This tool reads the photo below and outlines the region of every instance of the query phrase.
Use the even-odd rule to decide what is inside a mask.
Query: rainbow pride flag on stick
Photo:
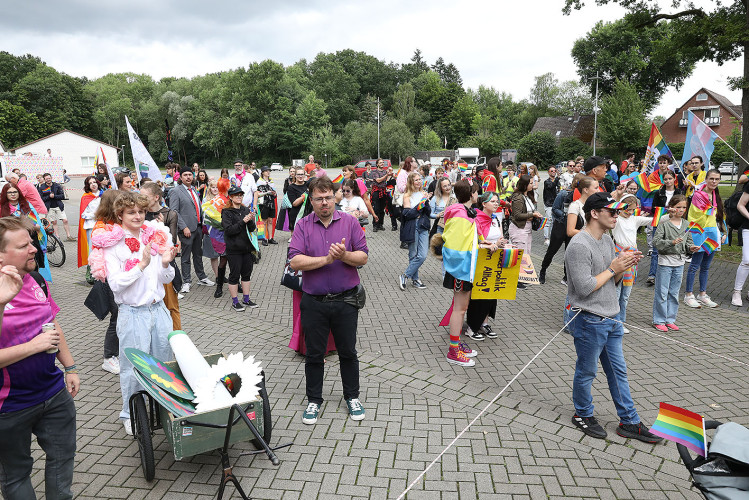
[[[651,225],[653,227],[657,227],[657,226],[660,221],[662,217],[668,213],[667,209],[663,207],[656,207],[653,213],[653,219]]]
[[[543,229],[546,227],[548,220],[548,218],[546,217],[544,217],[539,227],[539,230]]]
[[[704,229],[698,224],[694,222],[690,222],[689,225],[688,232],[689,232],[694,235],[701,235],[704,233]]]
[[[416,209],[414,210],[420,211],[425,207],[427,203],[427,199],[422,199],[414,208]]]
[[[665,403],[661,402],[658,416],[650,430],[650,432],[665,439],[684,445],[689,449],[706,458],[707,450],[707,445],[704,424],[704,417],[696,413]]]
[[[652,123],[649,141],[644,160],[647,167],[647,172],[652,172],[657,169],[657,158],[662,155],[665,155],[669,157],[673,160],[673,155],[654,122]],[[673,171],[673,161],[669,168]]]
[[[703,243],[699,248],[707,254],[712,254],[719,246],[718,242],[708,237]]]
[[[336,178],[332,180],[332,183],[341,183],[343,180],[343,175],[341,174],[339,174]]]
[[[502,254],[500,263],[500,267],[504,268],[508,268],[513,267],[517,265],[520,255],[521,250],[516,248],[502,248]]]

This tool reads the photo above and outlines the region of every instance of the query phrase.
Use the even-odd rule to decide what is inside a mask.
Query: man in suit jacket
[[[202,259],[202,228],[203,212],[197,191],[192,186],[194,178],[192,170],[185,165],[179,174],[182,184],[174,187],[169,193],[169,207],[177,212],[185,223],[185,227],[179,234],[181,246],[181,259],[183,283],[180,293],[188,293],[190,289],[191,279],[190,256],[192,256],[199,285],[214,286],[214,282],[208,279],[204,271]]]

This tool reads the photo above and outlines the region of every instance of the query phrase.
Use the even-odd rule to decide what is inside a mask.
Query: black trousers
[[[545,271],[549,266],[553,258],[564,243],[565,247],[565,250],[571,238],[568,238],[566,234],[566,220],[564,224],[555,221],[552,227],[552,231],[550,237],[550,241],[541,266],[541,271]],[[567,275],[565,266],[564,274],[565,279]]]
[[[322,392],[324,369],[324,358],[326,351],[329,333],[333,335],[339,358],[344,399],[359,398],[359,366],[356,348],[356,334],[358,318],[358,308],[340,301],[321,302],[304,292],[300,304],[301,320],[307,353],[305,361],[306,393],[309,402],[320,404],[323,402]]]
[[[466,322],[473,332],[478,332],[484,321],[487,316],[494,318],[496,314],[497,299],[471,299],[468,306],[466,316]]]
[[[119,355],[119,339],[116,332],[116,327],[119,309],[115,301],[113,293],[107,281],[104,281],[104,287],[107,293],[109,303],[110,321],[105,335],[104,344],[104,358],[108,358]]]
[[[230,285],[238,285],[241,277],[242,282],[247,282],[251,281],[251,276],[253,269],[253,261],[250,253],[243,254],[230,254],[226,256],[230,270],[229,277],[227,283]]]
[[[380,197],[375,192],[371,198],[373,209],[379,220],[379,222],[375,223],[375,226],[382,228],[384,223],[385,209],[390,198],[386,196]]]

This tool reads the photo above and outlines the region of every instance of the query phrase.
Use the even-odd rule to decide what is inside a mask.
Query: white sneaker
[[[212,281],[206,277],[197,281],[198,286],[199,285],[208,286],[214,286],[215,284],[216,283]]]
[[[544,244],[545,246],[549,246],[550,244],[550,239],[545,239]]]
[[[736,306],[741,307],[743,306],[743,302],[741,296],[741,291],[739,290],[734,290],[732,295],[732,299],[731,301],[732,305]]]
[[[625,334],[629,334],[630,332],[630,330],[626,327],[623,326],[623,333]]]
[[[694,296],[695,295],[685,295],[684,300],[685,304],[690,307],[693,308],[701,308],[700,304]]]
[[[712,301],[710,297],[706,294],[702,295],[702,294],[697,296],[697,300],[702,304],[708,307],[713,308],[718,307],[718,304]]]
[[[180,300],[184,298],[185,296],[184,294],[180,293],[178,293],[177,298],[178,296],[178,300]]]
[[[125,431],[127,435],[132,436],[133,434],[131,424],[131,419],[126,419],[122,421]]]
[[[181,294],[186,294],[190,292],[190,283],[184,283],[181,288],[180,291]]]
[[[120,374],[120,366],[118,358],[119,357],[113,356],[109,358],[105,358],[102,365],[102,369],[113,374]]]

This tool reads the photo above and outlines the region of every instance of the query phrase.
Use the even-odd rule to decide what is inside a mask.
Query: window
[[[81,159],[81,166],[85,168],[89,168],[93,169],[95,157],[93,156],[82,156]]]
[[[696,95],[696,101],[705,101],[709,98],[708,97],[706,93],[701,93]]]
[[[705,119],[714,118],[719,118],[720,114],[719,112],[719,108],[709,108],[711,109],[706,109],[704,113]]]
[[[682,113],[682,120],[687,120],[688,118],[688,110],[684,110]]]

